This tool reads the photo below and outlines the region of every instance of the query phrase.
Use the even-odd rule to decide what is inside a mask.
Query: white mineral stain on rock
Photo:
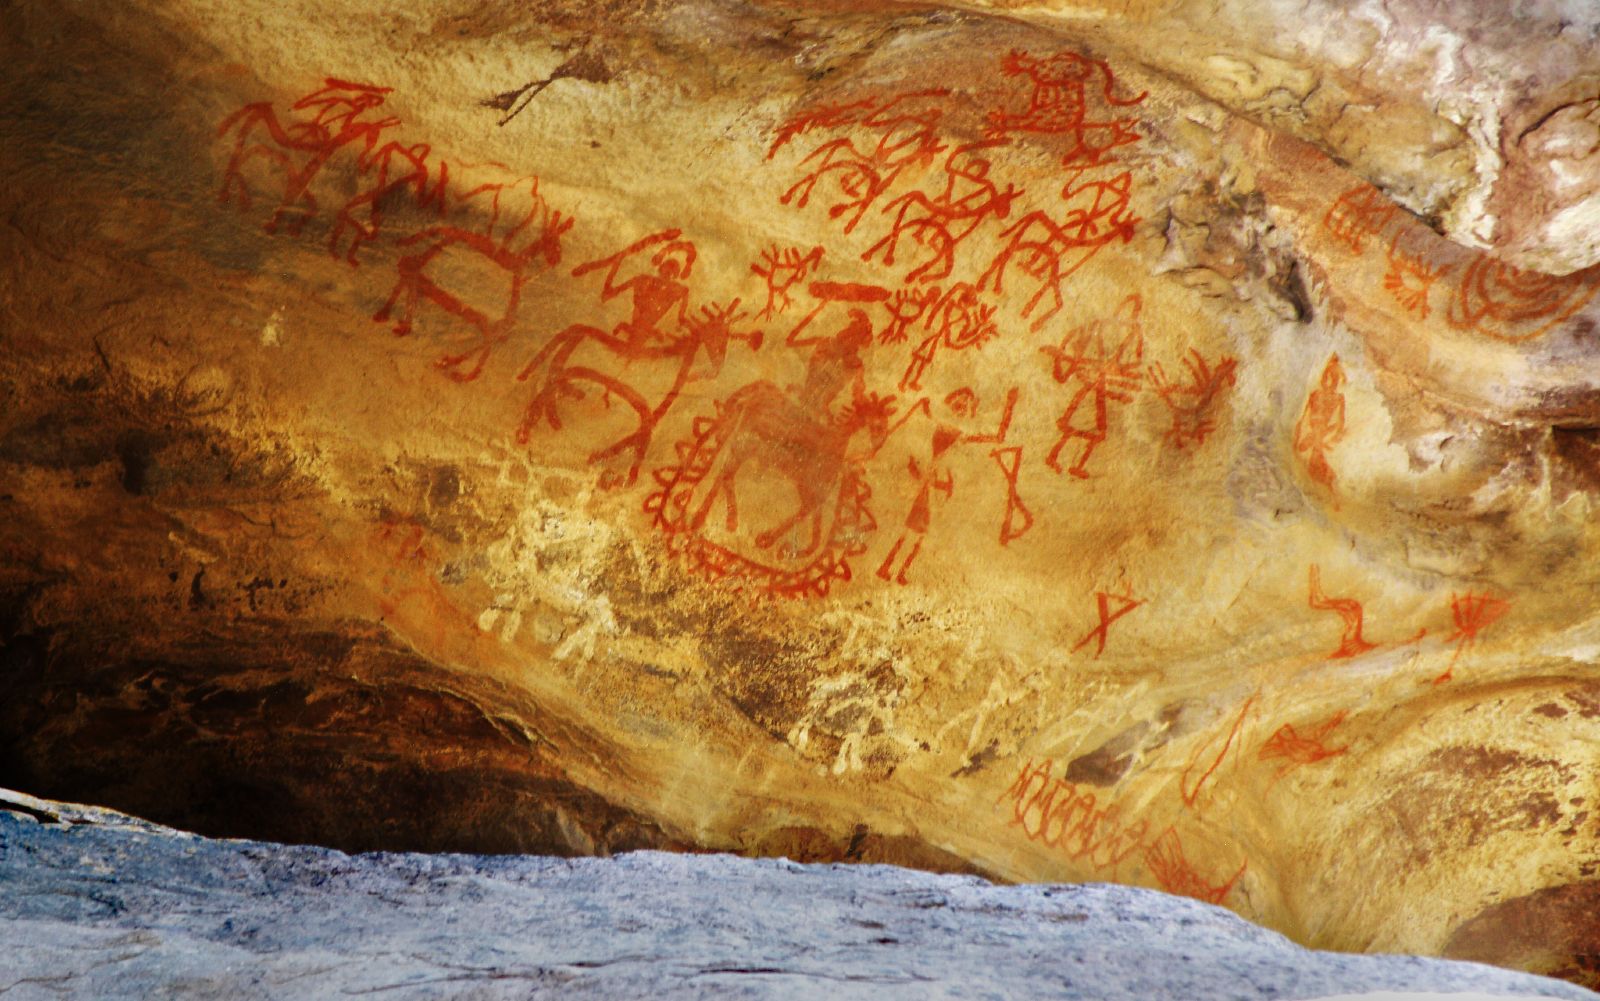
[[[260,334],[260,342],[263,347],[278,347],[282,345],[282,329],[283,315],[281,309],[276,309],[269,317]]]

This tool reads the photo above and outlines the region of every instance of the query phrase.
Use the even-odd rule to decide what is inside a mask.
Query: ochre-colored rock
[[[1436,4],[1414,0],[1353,4],[1320,0],[966,0],[964,8],[992,11],[1092,36],[1097,44],[1132,50],[1140,61],[1258,124],[1311,141],[1455,240],[1522,267],[1564,274],[1600,263],[1600,21],[1591,8],[1557,2]]]
[[[5,117],[0,206],[0,785],[113,806],[203,831],[371,847],[591,853],[650,846],[902,863],[1011,879],[1124,881],[1214,901],[1317,947],[1457,954],[1597,983],[1599,620],[1595,617],[1600,406],[1588,111],[1596,49],[1541,9],[1470,32],[1413,4],[1339,22],[1329,5],[1024,5],[987,9],[836,2],[443,4],[137,2],[101,9],[26,0],[0,12]]]

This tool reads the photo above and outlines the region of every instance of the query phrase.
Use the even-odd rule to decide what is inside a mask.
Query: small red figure
[[[1086,645],[1093,639],[1096,643],[1096,660],[1104,651],[1110,626],[1116,621],[1144,603],[1142,599],[1133,599],[1130,594],[1115,594],[1102,591],[1096,593],[1096,600],[1098,616],[1098,625],[1078,641],[1071,650],[1074,652]],[[1118,607],[1112,612],[1111,607],[1114,602]]]
[[[1324,216],[1323,225],[1329,234],[1355,254],[1363,254],[1366,238],[1380,234],[1399,213],[1399,207],[1388,199],[1380,190],[1370,184],[1362,183],[1340,195]]]
[[[1198,447],[1215,429],[1213,414],[1226,390],[1236,384],[1236,360],[1230,357],[1221,358],[1214,369],[1198,350],[1193,349],[1183,360],[1191,375],[1188,383],[1170,383],[1159,363],[1149,366],[1150,385],[1171,413],[1172,424],[1163,439],[1181,451],[1189,441]]]
[[[1330,356],[1321,373],[1319,387],[1310,393],[1301,416],[1294,429],[1294,448],[1297,454],[1303,454],[1307,471],[1312,480],[1325,486],[1331,493],[1335,493],[1335,475],[1327,454],[1344,439],[1346,432],[1345,399],[1342,390],[1345,378],[1338,356]]]
[[[1002,72],[1007,76],[1027,76],[1032,84],[1028,106],[1020,115],[995,109],[988,114],[990,137],[1003,137],[1014,132],[1069,135],[1074,143],[1063,159],[1069,162],[1102,163],[1111,149],[1137,141],[1136,118],[1090,121],[1086,88],[1096,74],[1100,74],[1102,98],[1108,106],[1127,107],[1139,104],[1148,96],[1144,93],[1125,99],[1113,96],[1114,76],[1109,64],[1063,50],[1042,58],[1015,49],[1002,59]]]
[[[1275,781],[1297,768],[1345,754],[1349,747],[1328,748],[1326,740],[1346,719],[1347,711],[1341,710],[1303,735],[1291,724],[1283,724],[1264,742],[1258,752],[1258,760],[1264,761],[1281,758],[1286,762],[1278,769]]]
[[[1328,597],[1321,589],[1320,567],[1314,564],[1310,567],[1309,584],[1309,607],[1316,610],[1333,611],[1341,617],[1344,623],[1344,629],[1340,645],[1336,651],[1329,655],[1329,659],[1344,659],[1356,656],[1376,648],[1374,644],[1365,640],[1362,635],[1364,613],[1362,605],[1353,599]]]
[[[1075,438],[1086,442],[1076,462],[1068,471],[1075,477],[1088,478],[1087,464],[1095,449],[1107,439],[1109,427],[1108,403],[1130,403],[1142,382],[1143,335],[1138,319],[1143,303],[1137,292],[1126,297],[1110,319],[1093,321],[1067,332],[1059,346],[1039,349],[1052,359],[1052,378],[1064,385],[1076,381],[1080,386],[1056,424],[1061,433],[1045,461],[1055,472],[1061,472],[1060,453]],[[1092,401],[1092,422],[1088,428],[1078,427],[1074,420],[1083,402]],[[1117,347],[1109,351],[1106,343],[1114,338]]]
[[[929,458],[922,464],[913,456],[909,462],[909,473],[918,484],[918,491],[906,519],[903,531],[893,544],[876,572],[881,579],[906,585],[908,572],[921,550],[925,536],[930,526],[935,492],[943,493],[948,500],[954,493],[954,476],[944,465],[945,455],[961,444],[1001,444],[1005,441],[1019,393],[1014,387],[1004,403],[997,428],[992,434],[976,434],[962,430],[962,425],[971,422],[978,412],[978,396],[969,388],[961,388],[948,395],[944,402],[954,421],[937,423],[933,431]],[[894,567],[901,550],[909,541],[909,546],[897,572]],[[920,401],[924,412],[928,409],[925,399]]]
[[[1463,653],[1475,646],[1480,633],[1496,622],[1510,610],[1511,602],[1470,591],[1463,596],[1451,595],[1451,608],[1455,631],[1447,638],[1447,642],[1454,642],[1456,647],[1447,669],[1433,681],[1436,686],[1452,679],[1454,667]]]
[[[1223,884],[1211,884],[1186,858],[1181,840],[1174,827],[1170,827],[1146,849],[1143,858],[1157,882],[1166,892],[1190,897],[1219,905],[1224,901],[1247,867],[1247,861]]]
[[[968,283],[957,283],[941,296],[936,285],[932,290],[930,298],[922,300],[923,307],[919,312],[924,330],[931,331],[914,349],[906,371],[899,384],[900,390],[910,392],[920,391],[923,378],[942,347],[951,350],[979,348],[1000,334],[994,320],[996,307],[982,302],[975,288]],[[900,313],[894,313],[895,322],[900,319]],[[880,341],[890,334],[887,329]]]
[[[1033,525],[1034,517],[1021,498],[1018,488],[1018,480],[1021,466],[1022,446],[1011,446],[994,450],[990,453],[1000,467],[1007,485],[1007,502],[999,536],[1000,545],[1005,546],[1025,534]]]
[[[765,320],[785,311],[792,304],[790,289],[804,281],[820,263],[825,250],[819,244],[803,255],[798,247],[780,248],[776,246],[763,250],[760,262],[751,265],[751,272],[764,280],[766,285],[767,297],[765,306],[757,315],[757,319]]]

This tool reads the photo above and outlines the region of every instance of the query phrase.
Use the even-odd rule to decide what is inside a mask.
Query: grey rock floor
[[[1296,999],[1378,992],[1445,992],[1600,1001],[1600,996],[1561,982],[1482,966],[1408,957],[1308,952],[1217,907],[1149,891],[1108,885],[1008,886],[880,866],[818,866],[724,856],[641,853],[608,859],[380,854],[354,856],[319,848],[202,839],[101,810],[55,804],[0,791],[0,999],[330,998],[433,999],[819,998],[824,999]]]

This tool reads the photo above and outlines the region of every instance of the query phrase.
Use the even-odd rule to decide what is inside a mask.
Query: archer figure
[[[922,463],[914,456],[908,461],[908,471],[917,485],[917,492],[903,529],[876,572],[878,577],[906,586],[912,564],[920,553],[925,536],[930,526],[935,493],[943,493],[946,499],[953,497],[954,477],[945,464],[946,456],[961,444],[1004,444],[1020,392],[1015,387],[1010,391],[1003,405],[997,428],[993,433],[976,433],[966,430],[979,410],[979,399],[973,390],[964,387],[949,394],[943,402],[953,419],[936,422],[932,434],[929,457]],[[925,397],[907,413],[907,417],[919,409],[925,414],[930,411]],[[904,546],[906,550],[903,560],[899,556]]]
[[[1077,460],[1067,471],[1077,478],[1088,478],[1087,464],[1096,448],[1109,436],[1109,403],[1129,403],[1142,383],[1143,336],[1139,321],[1143,301],[1137,293],[1127,296],[1110,319],[1093,321],[1067,333],[1059,346],[1039,349],[1053,359],[1052,376],[1061,385],[1077,382],[1079,387],[1056,424],[1061,434],[1045,461],[1055,472],[1062,472],[1059,455],[1073,439],[1086,442]],[[1092,405],[1092,416],[1087,426],[1081,426],[1077,414],[1084,403]],[[1115,349],[1108,349],[1108,342],[1115,340]]]

